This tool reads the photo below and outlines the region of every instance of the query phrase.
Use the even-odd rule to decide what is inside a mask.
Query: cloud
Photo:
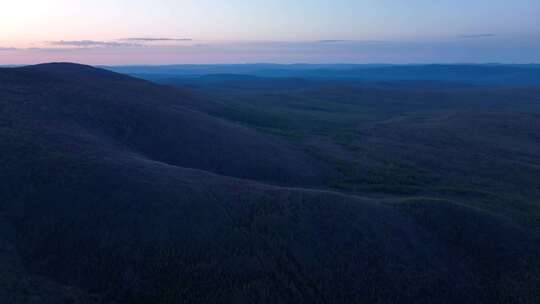
[[[490,33],[485,33],[483,34],[474,34],[464,35],[460,35],[460,38],[468,39],[483,38],[493,37],[497,35]]]
[[[457,35],[452,39],[429,41],[353,40],[337,43],[317,43],[317,40],[295,41],[201,41],[182,43],[124,41],[118,39],[107,41],[126,44],[138,44],[138,47],[111,47],[95,46],[96,42],[77,42],[75,46],[61,46],[74,43],[65,41],[59,46],[44,42],[29,44],[34,48],[25,48],[21,46],[15,51],[0,52],[0,64],[31,63],[58,61],[71,61],[102,65],[170,64],[191,63],[195,64],[212,63],[257,63],[261,62],[282,63],[397,63],[439,63],[486,62],[521,63],[540,62],[540,39],[530,39],[530,37],[508,37],[497,34],[496,38],[462,39]],[[508,42],[508,48],[500,48],[501,42]],[[12,46],[6,42],[5,47]]]
[[[86,48],[116,48],[137,47],[141,47],[146,46],[145,43],[154,42],[173,42],[192,41],[192,39],[184,38],[165,38],[161,37],[157,38],[149,37],[135,37],[133,38],[120,39],[115,41],[107,41],[85,40],[67,40],[51,41],[45,42],[49,45],[59,47]]]
[[[143,42],[154,42],[173,41],[177,42],[186,41],[193,41],[193,39],[189,38],[163,38],[141,37],[134,37],[136,38],[132,38],[120,39],[123,41]]]
[[[83,40],[61,40],[59,41],[52,41],[46,42],[50,45],[57,46],[76,47],[80,48],[97,47],[128,47],[139,46],[138,44],[130,43],[115,42],[105,41]]]
[[[315,42],[320,43],[337,43],[346,42],[350,42],[350,40],[319,40]]]
[[[12,47],[0,47],[0,51],[15,51],[19,49]]]
[[[328,44],[340,43],[359,44],[368,44],[387,43],[391,41],[377,40],[339,40],[337,39],[333,40],[329,39],[331,40],[321,40],[315,41],[315,43]]]

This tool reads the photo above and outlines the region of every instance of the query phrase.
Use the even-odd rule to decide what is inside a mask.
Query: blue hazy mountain
[[[245,64],[243,65],[182,65],[160,66],[140,66],[106,67],[111,70],[132,75],[151,80],[160,80],[174,78],[181,78],[220,74],[225,75],[237,74],[264,77],[299,78],[323,80],[349,80],[370,82],[375,81],[435,81],[454,82],[484,85],[540,85],[540,65],[467,64],[439,65],[385,65],[381,64],[361,65],[344,64],[340,65],[320,65],[298,64],[289,65],[267,64]]]

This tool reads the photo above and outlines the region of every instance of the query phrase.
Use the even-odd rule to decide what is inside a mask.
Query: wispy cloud
[[[50,41],[46,43],[53,46],[74,47],[83,48],[96,47],[128,47],[139,46],[138,44],[113,41],[105,41],[83,40],[62,40],[58,41]]]
[[[68,40],[52,42],[33,42],[30,47],[18,46],[14,51],[5,41],[4,52],[0,52],[0,64],[29,63],[56,61],[71,61],[92,64],[164,64],[187,63],[255,63],[259,62],[290,63],[306,62],[311,63],[451,63],[462,62],[508,62],[521,63],[540,62],[540,39],[516,38],[498,35],[494,38],[462,39],[457,36],[453,39],[447,39],[439,41],[343,40],[339,42],[323,42],[319,43],[315,40],[294,41],[225,41],[167,42],[126,41],[121,39],[97,41],[89,40]],[[495,34],[484,35],[464,35],[474,37],[490,37]],[[511,51],[506,48],[500,48],[501,43],[507,43]]]
[[[349,40],[329,39],[327,40],[322,40],[314,41],[315,43],[326,44],[344,43],[353,44],[369,44],[386,43],[391,41],[377,40]]]
[[[0,47],[0,51],[15,51],[19,49],[12,47]]]
[[[120,48],[143,47],[147,46],[152,47],[156,45],[151,42],[185,42],[192,41],[192,39],[184,38],[167,38],[161,37],[157,38],[151,37],[135,37],[131,38],[120,39],[111,41],[87,40],[66,40],[50,41],[44,42],[51,47],[80,49],[91,48]]]
[[[333,39],[335,40],[329,39],[327,40],[319,40],[314,42],[319,43],[336,43],[349,42],[352,40],[341,40]]]
[[[482,34],[474,34],[462,35],[458,36],[461,38],[468,39],[480,38],[484,38],[495,37],[496,35],[492,33],[484,33]]]
[[[121,39],[121,41],[143,42],[165,42],[170,41],[179,42],[186,41],[184,42],[193,41],[193,39],[189,38],[167,38],[161,37],[162,38],[145,37],[135,37],[133,38],[129,38]]]

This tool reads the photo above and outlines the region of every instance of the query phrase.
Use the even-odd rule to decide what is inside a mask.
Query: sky
[[[29,64],[54,61],[70,61],[91,64],[122,65],[136,64],[245,63],[263,62],[282,63],[482,63],[490,62],[511,63],[540,63],[540,0],[271,0],[15,0],[0,0],[0,64]]]

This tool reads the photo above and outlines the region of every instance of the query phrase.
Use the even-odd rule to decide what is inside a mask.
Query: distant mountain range
[[[377,81],[434,81],[455,82],[482,85],[540,85],[540,65],[468,64],[459,64],[445,65],[441,64],[421,65],[387,65],[381,64],[359,65],[346,64],[336,65],[320,65],[298,64],[287,65],[271,64],[246,64],[242,65],[182,65],[160,66],[133,66],[105,67],[110,70],[133,75],[150,80],[157,80],[174,77],[179,78],[203,76],[219,74],[228,74],[247,75],[259,77],[301,78],[319,80],[349,80],[370,82]]]

